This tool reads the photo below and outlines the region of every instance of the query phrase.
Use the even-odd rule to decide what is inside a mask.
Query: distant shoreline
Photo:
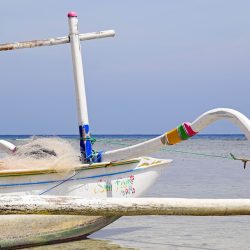
[[[0,139],[23,139],[33,137],[58,137],[66,139],[78,139],[80,135],[72,134],[57,134],[59,135],[43,134],[34,135],[24,134],[17,134],[15,135],[0,135]],[[97,138],[153,138],[161,135],[159,134],[93,134],[92,137]],[[245,136],[242,134],[199,134],[192,138],[190,139],[199,139],[203,138],[204,139],[210,139],[223,138],[228,139],[230,138],[245,139]]]

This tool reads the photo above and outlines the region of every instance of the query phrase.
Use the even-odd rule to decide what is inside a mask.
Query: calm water
[[[137,249],[250,249],[250,216],[216,217],[198,217],[156,216],[142,216],[140,217],[123,217],[117,221],[89,237],[89,240],[55,245],[46,247],[38,247],[32,249]],[[170,158],[175,160],[159,179],[157,183],[149,191],[146,196],[155,197],[211,198],[250,198],[250,163],[245,170],[241,162],[230,159],[229,153],[250,158],[250,143],[243,138],[245,137],[238,135],[224,136],[200,136],[178,145],[169,147],[152,155],[159,158]],[[124,145],[130,145],[147,139],[151,136],[131,136],[127,137],[121,136],[97,136],[96,149],[106,149],[122,147]],[[77,141],[75,137],[65,136],[66,139],[72,141],[77,148]],[[15,141],[16,137],[12,137],[13,142],[18,143],[22,141]]]

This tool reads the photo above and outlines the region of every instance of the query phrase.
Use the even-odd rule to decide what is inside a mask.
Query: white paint
[[[162,136],[160,136],[153,139],[134,145],[119,149],[115,150],[107,151],[103,153],[102,158],[103,161],[113,161],[127,159],[137,157],[142,155],[146,155],[153,152],[160,150],[163,146],[161,139]]]
[[[78,21],[77,17],[69,17],[68,19],[69,23],[69,27],[70,35],[69,33],[71,47],[72,57],[74,75],[75,83],[75,88],[77,104],[78,116],[78,120],[79,126],[89,124],[87,106],[85,87],[84,77],[83,72],[83,68],[81,52],[81,47],[79,37],[78,25]]]
[[[55,196],[59,195],[76,196],[88,198],[125,197],[140,197],[149,189],[150,189],[162,172],[171,161],[163,159],[161,160],[148,157],[138,158],[138,162],[107,167],[110,163],[103,163],[102,167],[96,168],[89,168],[89,165],[85,164],[85,170],[80,171],[76,176],[72,177],[76,172],[73,170],[66,173],[61,172],[57,173],[39,174],[11,176],[11,171],[7,171],[6,176],[2,175],[0,179],[0,194],[38,195],[47,190],[46,195],[51,195]],[[23,183],[36,183],[38,182],[41,184],[31,184],[23,185]],[[10,187],[8,184],[18,184]],[[50,183],[45,183],[49,181],[57,181]],[[69,180],[62,183],[62,180],[66,180],[69,179]],[[62,185],[57,186],[60,182]]]
[[[37,40],[27,41],[10,43],[0,44],[0,51],[14,50],[17,49],[31,48],[45,46],[61,45],[62,44],[69,43],[69,36],[63,36],[65,37],[47,38],[49,39]],[[79,37],[80,41],[84,41],[88,40],[104,38],[108,37],[112,37],[116,34],[114,30],[107,30],[105,31],[93,32],[89,33],[79,34]]]
[[[104,38],[110,37],[114,37],[115,35],[115,31],[113,30],[108,30],[104,31],[94,32],[89,33],[79,34],[79,37],[80,41],[84,41],[88,40]]]
[[[13,144],[5,140],[0,140],[0,149],[8,153],[14,153],[16,149],[16,146]]]
[[[231,109],[221,108],[217,108],[219,109],[214,109],[207,112],[198,117],[195,121],[191,123],[191,126],[194,131],[198,132],[205,128],[212,123],[221,119],[225,119],[230,121],[240,128],[243,133],[244,133],[248,140],[250,140],[250,122],[248,118],[241,113],[235,110]],[[160,139],[166,135],[164,134],[160,136],[142,143],[127,147],[115,150],[104,152],[103,157],[103,161],[112,161],[119,160],[123,159],[123,160],[143,155],[147,155],[149,153],[159,150],[163,147],[163,143]],[[166,146],[170,146],[167,143]]]
[[[200,116],[194,121],[190,124],[193,130],[197,132],[198,132],[205,128],[212,123],[216,121],[224,119],[224,120],[228,120],[238,126],[247,138],[249,141],[250,139],[250,122],[248,118],[244,115],[236,110],[224,108],[216,108],[218,109],[214,109],[207,111],[209,112],[204,113]]]
[[[145,157],[140,157],[137,162],[115,166],[110,166],[110,162],[96,164],[92,164],[92,166],[98,165],[96,169],[91,169],[88,164],[81,165],[88,170],[83,170],[73,178],[76,179],[67,181],[46,193],[50,198],[55,199],[60,195],[67,196],[70,198],[76,197],[89,198],[106,198],[108,197],[125,199],[131,197],[140,197],[155,184],[156,180],[162,173],[170,162],[169,160],[162,160]],[[26,215],[26,218],[21,217],[25,223],[15,225],[19,221],[11,215],[1,217],[1,224],[2,228],[13,229],[13,233],[9,234],[4,230],[7,235],[3,234],[0,238],[0,242],[1,246],[18,246],[26,244],[42,243],[47,243],[52,239],[62,240],[71,237],[75,237],[93,233],[120,217],[93,217],[91,221],[87,218],[80,217],[77,225],[68,213],[59,218],[53,215],[45,215],[37,217],[39,215]],[[45,182],[49,180],[61,180],[68,179],[74,175],[76,171],[72,171],[65,173],[56,173],[32,175],[14,176],[1,176],[0,181],[0,185],[8,184],[30,182]],[[17,199],[31,195],[37,195],[46,190],[58,184],[59,183],[42,183],[38,185],[24,185],[9,187],[0,186],[0,197],[4,198],[4,195],[16,195]],[[107,188],[109,184],[112,185],[112,189]],[[102,176],[95,178],[89,178],[98,175]],[[114,175],[115,172],[121,172],[120,174]],[[67,223],[72,219],[72,223]],[[27,228],[28,225],[33,227]],[[68,225],[65,230],[65,225]]]

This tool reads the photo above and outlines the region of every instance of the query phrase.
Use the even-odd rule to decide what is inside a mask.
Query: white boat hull
[[[87,198],[124,197],[140,197],[150,188],[160,174],[165,165],[169,163],[169,160],[160,160],[147,157],[143,157],[112,166],[93,168],[83,168],[79,171],[71,171],[67,173],[39,173],[37,174],[31,173],[15,175],[7,174],[0,176],[0,189],[2,194],[36,195],[40,195],[44,194],[49,195],[62,195],[75,196]]]
[[[84,168],[79,171],[73,171],[63,175],[62,173],[50,173],[36,174],[28,172],[16,175],[12,173],[0,173],[0,185],[1,193],[7,194],[32,195],[30,194],[62,195],[82,197],[86,198],[125,197],[140,197],[151,188],[166,166],[172,160],[162,160],[145,157],[128,161],[122,164],[117,163],[113,165],[101,166],[94,168]],[[2,216],[0,222],[0,245],[3,247],[12,247],[23,245],[47,244],[52,242],[65,241],[84,237],[106,226],[119,217],[87,216],[69,216],[25,215],[14,216]]]

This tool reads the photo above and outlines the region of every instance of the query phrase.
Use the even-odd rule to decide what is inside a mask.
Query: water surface
[[[250,198],[250,164],[244,170],[242,162],[233,160],[228,153],[250,158],[250,143],[244,139],[243,135],[224,135],[220,136],[214,135],[203,135],[177,145],[165,148],[166,149],[151,155],[160,158],[169,158],[175,161],[169,166],[156,183],[148,192],[145,196],[150,197],[193,198]],[[144,249],[250,249],[250,216],[242,216],[222,217],[214,216],[204,217],[174,216],[140,216],[135,217],[124,217],[92,235],[88,237],[93,240],[73,242],[49,246],[41,249],[125,249],[129,248]],[[151,136],[143,136],[97,136],[96,148],[105,150],[133,144],[151,138]],[[75,136],[63,136],[77,147],[78,147],[78,142]],[[14,143],[15,138],[11,138]]]

